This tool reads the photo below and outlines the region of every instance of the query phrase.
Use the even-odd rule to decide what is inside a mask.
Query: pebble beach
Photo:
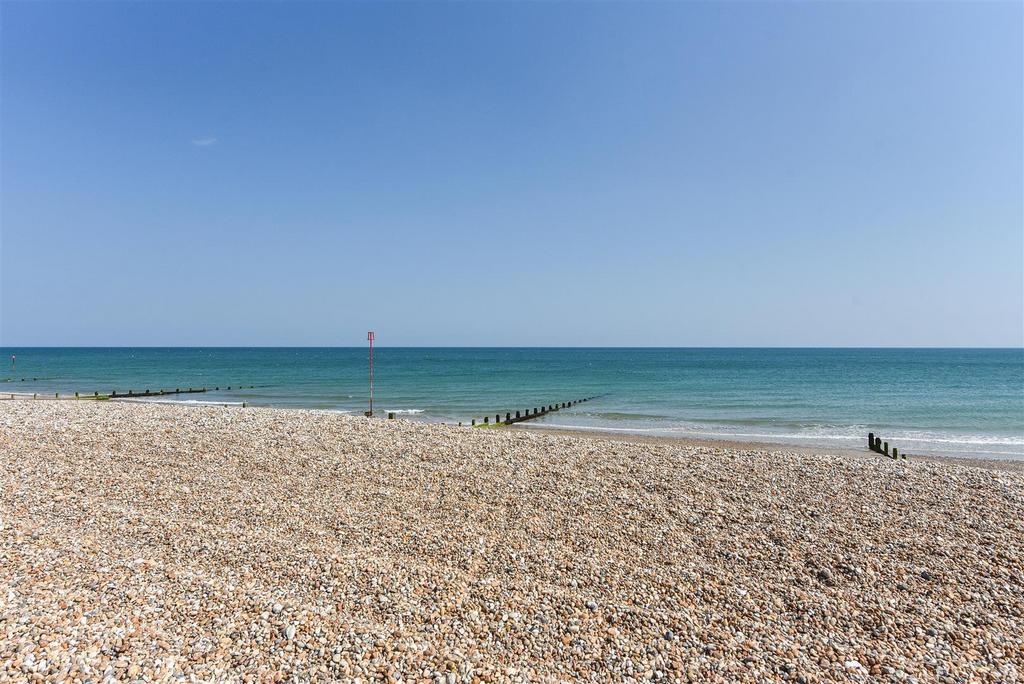
[[[1024,472],[932,461],[842,457],[796,451],[632,442],[535,432],[359,418],[325,411],[93,402],[0,401],[0,681],[76,682],[155,681],[621,682],[1017,682],[1024,679]]]

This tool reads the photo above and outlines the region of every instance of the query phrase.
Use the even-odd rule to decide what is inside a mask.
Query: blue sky
[[[361,345],[372,327],[381,345],[1016,346],[1024,345],[1024,144],[1021,3],[494,4],[16,3],[0,3],[0,267],[0,344],[16,345]]]

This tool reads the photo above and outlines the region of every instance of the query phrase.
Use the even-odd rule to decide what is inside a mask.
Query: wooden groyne
[[[881,437],[877,437],[872,433],[868,433],[868,447],[871,451],[895,460],[901,457],[906,461],[907,457],[906,452],[900,453],[897,447],[893,446],[890,453],[889,441],[883,441]]]
[[[221,386],[215,387],[193,387],[155,390],[147,389],[139,391],[130,389],[126,391],[112,390],[108,392],[95,391],[91,394],[76,392],[72,394],[55,392],[52,398],[58,400],[103,400],[170,396],[184,394],[204,393],[212,391],[221,391]],[[254,389],[258,386],[233,385],[224,387],[225,391],[249,389]],[[33,393],[30,398],[35,399],[40,398],[40,393]],[[10,398],[15,399],[15,393],[10,393]],[[42,398],[50,398],[48,394]],[[17,396],[23,396],[20,392]],[[23,395],[28,399],[28,395]]]
[[[482,421],[478,423],[476,418],[471,419],[471,426],[496,425],[508,425],[538,418],[559,410],[569,408],[596,398],[596,395],[575,400],[533,407],[515,411],[506,411],[503,418],[501,413],[494,414],[494,423],[491,423],[489,415],[483,417]]]
[[[138,398],[184,394],[203,393],[214,391],[221,391],[221,387],[217,386],[212,388],[206,387],[196,388],[192,387],[184,388],[151,390],[147,389],[143,391],[131,390],[124,392],[113,391],[104,397],[110,399],[133,398]],[[224,391],[250,389],[255,389],[256,386],[233,385],[235,386],[225,386]],[[98,392],[94,392],[94,398],[103,398]],[[78,392],[75,397],[79,398]]]

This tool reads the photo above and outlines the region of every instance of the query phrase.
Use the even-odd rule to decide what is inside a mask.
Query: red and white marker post
[[[369,354],[369,409],[365,416],[372,417],[373,413],[373,350],[374,334],[373,330],[368,332]]]

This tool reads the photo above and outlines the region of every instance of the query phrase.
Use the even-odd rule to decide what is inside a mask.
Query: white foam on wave
[[[415,415],[424,413],[424,409],[387,409],[385,413],[390,413],[410,415]]]
[[[173,404],[178,405],[197,405],[220,406],[242,406],[243,402],[185,399],[127,398],[113,398],[111,401],[138,403]]]

